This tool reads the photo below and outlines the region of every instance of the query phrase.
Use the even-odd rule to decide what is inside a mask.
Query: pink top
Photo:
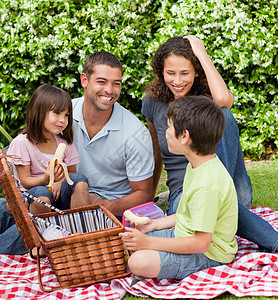
[[[32,143],[27,139],[26,134],[19,134],[11,143],[8,150],[7,154],[16,155],[22,158],[21,159],[9,158],[7,159],[14,165],[30,165],[31,176],[37,177],[42,176],[45,172],[47,168],[49,159],[40,151],[36,145]],[[65,143],[67,146],[64,154],[63,161],[67,166],[76,165],[79,161],[79,156],[77,151],[74,145],[72,144],[69,145],[65,140],[56,135],[55,134],[55,138],[58,146],[61,143]],[[15,167],[14,169],[14,173],[17,178],[19,178]],[[21,186],[24,191],[27,190]]]

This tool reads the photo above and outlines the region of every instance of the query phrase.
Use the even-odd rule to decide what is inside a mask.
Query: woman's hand
[[[197,36],[192,35],[189,35],[184,37],[184,39],[187,39],[189,41],[193,52],[196,57],[199,58],[200,55],[207,55],[207,54],[203,41],[196,37]]]
[[[228,89],[223,79],[215,67],[209,56],[206,51],[203,41],[192,35],[190,35],[183,37],[190,42],[191,47],[194,54],[198,59],[205,73],[210,91],[214,102],[220,107],[224,107],[231,108],[233,104],[234,100],[234,96]]]

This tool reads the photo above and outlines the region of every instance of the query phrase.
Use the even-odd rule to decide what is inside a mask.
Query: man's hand
[[[113,205],[113,200],[108,200],[99,198],[99,197],[94,194],[89,193],[91,194],[89,194],[90,203],[87,204],[92,205],[102,205],[107,208],[107,209],[113,213],[112,209],[111,208],[112,203]]]

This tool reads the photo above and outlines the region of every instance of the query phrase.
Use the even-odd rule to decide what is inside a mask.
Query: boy
[[[232,262],[237,251],[237,246],[235,235],[237,228],[238,211],[236,191],[231,177],[219,159],[214,153],[216,146],[224,131],[225,119],[223,112],[211,99],[204,96],[189,96],[175,100],[169,107],[166,113],[168,124],[166,135],[169,151],[178,155],[185,155],[189,161],[184,179],[183,192],[176,214],[154,220],[150,219],[147,224],[143,225],[131,223],[132,227],[126,229],[125,233],[120,234],[127,249],[133,252],[128,261],[128,266],[133,274],[147,278],[170,278],[180,280],[193,273],[204,269]]]

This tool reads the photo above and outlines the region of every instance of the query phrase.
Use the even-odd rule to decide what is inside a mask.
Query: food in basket
[[[73,185],[74,182],[71,180],[68,174],[68,170],[66,165],[67,164],[63,163],[63,159],[64,153],[66,149],[66,144],[64,143],[60,143],[57,148],[54,157],[49,161],[50,169],[50,180],[48,186],[47,186],[50,191],[52,190],[52,186],[54,182],[54,169],[56,165],[61,165],[63,169],[65,177],[66,180],[69,185]]]

